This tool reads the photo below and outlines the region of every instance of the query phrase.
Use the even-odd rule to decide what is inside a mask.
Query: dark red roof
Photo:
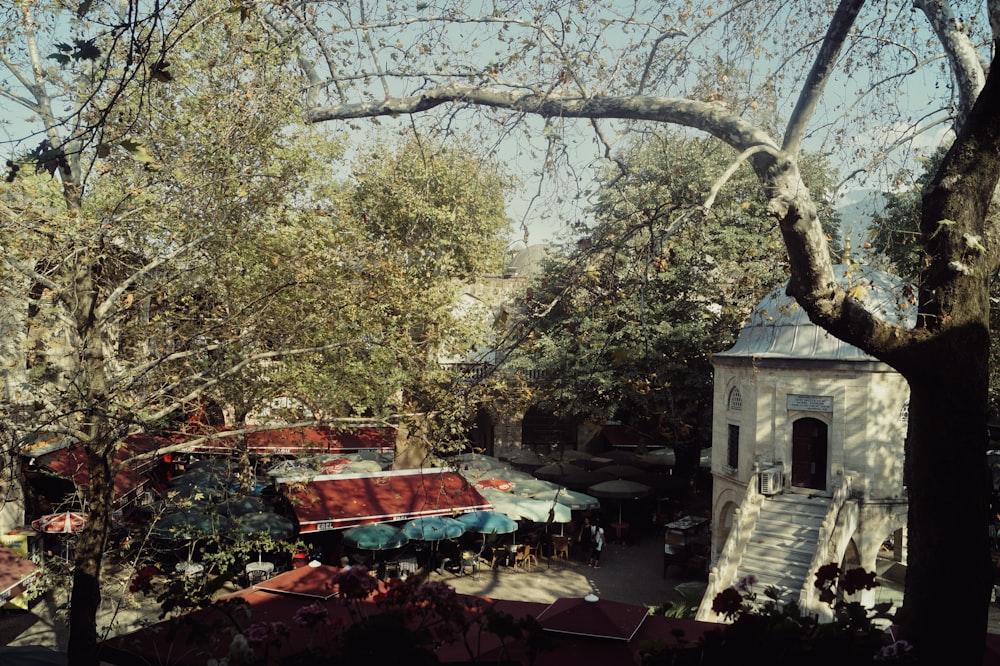
[[[369,523],[402,521],[421,516],[449,515],[493,508],[491,504],[481,496],[467,480],[455,472],[433,469],[361,474],[317,476],[307,480],[281,484],[282,491],[288,499],[298,519],[301,533],[338,529]]]
[[[252,432],[246,435],[247,447],[249,451],[260,454],[283,455],[346,452],[365,450],[392,450],[395,446],[395,431],[372,428],[339,429],[328,426],[311,427],[285,428]],[[236,446],[236,439],[229,437],[205,442],[193,448],[195,452],[221,453],[233,450]],[[203,436],[208,433],[202,431],[191,436]]]
[[[646,607],[592,597],[585,598],[562,598],[557,600],[536,617],[546,630],[585,636],[598,637],[628,641],[632,638],[648,615]]]
[[[83,444],[77,443],[69,447],[38,457],[36,464],[54,474],[69,479],[78,486],[86,487],[89,482],[89,470]],[[145,474],[159,462],[155,456],[128,465],[115,474],[114,481],[114,495],[116,507],[121,507],[135,500],[148,480]],[[136,434],[125,438],[123,446],[116,450],[112,459],[112,465],[120,465],[141,454],[154,451],[157,447],[173,445],[172,441],[145,434]]]

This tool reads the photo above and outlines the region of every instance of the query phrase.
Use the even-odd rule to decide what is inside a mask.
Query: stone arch
[[[575,448],[575,429],[567,420],[537,406],[531,406],[524,415],[521,426],[521,444],[523,448],[535,451],[539,453],[545,453],[563,448]]]
[[[495,429],[496,419],[494,411],[487,406],[480,405],[467,424],[465,435],[471,447],[475,451],[491,455],[495,455]]]
[[[743,495],[730,488],[722,491],[714,500],[712,522],[713,527],[711,535],[712,561],[714,563],[730,535],[737,519],[737,513]]]

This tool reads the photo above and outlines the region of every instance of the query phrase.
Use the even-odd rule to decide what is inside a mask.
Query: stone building
[[[757,577],[759,589],[771,584],[787,591],[788,598],[822,614],[812,584],[817,567],[830,562],[875,571],[880,552],[905,565],[906,492],[903,483],[903,456],[909,393],[905,380],[890,367],[814,325],[783,287],[774,290],[758,305],[733,347],[712,357],[715,370],[712,469],[712,547],[709,585],[698,618],[714,619],[710,606],[715,593],[748,575]],[[835,266],[836,276],[849,292],[885,320],[912,326],[916,308],[901,285],[887,274],[863,266]]]

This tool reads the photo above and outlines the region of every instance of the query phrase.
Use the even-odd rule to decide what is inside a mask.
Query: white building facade
[[[787,573],[781,584],[803,592],[801,601],[813,603],[808,591],[816,567],[829,562],[875,570],[877,558],[891,543],[893,559],[905,563],[906,498],[903,475],[903,456],[908,414],[908,385],[892,368],[815,326],[782,287],[773,291],[757,307],[732,348],[714,356],[715,382],[713,429],[712,566],[708,602],[716,591],[761,568]],[[846,288],[880,316],[894,322],[911,323],[915,307],[905,299],[908,292],[887,274],[857,266],[836,266],[837,277]],[[792,563],[752,561],[748,549],[772,539],[775,551],[799,549],[812,551],[808,566],[797,568]],[[778,529],[757,524],[762,511],[784,513],[801,528],[778,536]],[[816,512],[815,527],[805,528],[807,510]],[[797,588],[785,581],[803,577]],[[787,504],[792,498],[812,504]]]

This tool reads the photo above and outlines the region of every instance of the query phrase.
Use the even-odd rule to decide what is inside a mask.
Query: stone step
[[[766,564],[793,565],[802,567],[806,569],[810,566],[814,554],[812,549],[803,548],[799,549],[780,549],[771,547],[764,544],[755,544],[746,548],[743,557],[743,561],[750,559]]]

